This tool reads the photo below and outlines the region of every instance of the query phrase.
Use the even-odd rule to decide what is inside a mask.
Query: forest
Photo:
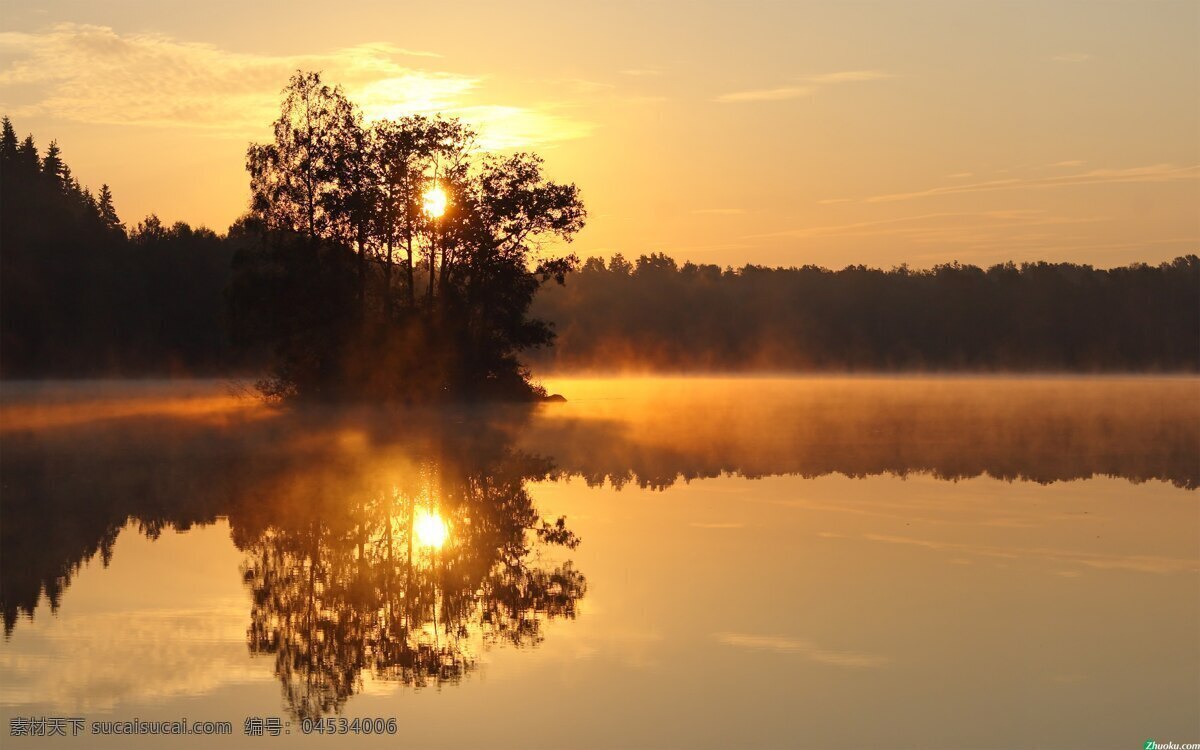
[[[1157,265],[1138,264],[1110,269],[1067,263],[1008,263],[985,268],[955,263],[925,269],[729,267],[680,263],[661,253],[536,264],[522,235],[510,250],[498,248],[513,223],[569,238],[582,224],[583,214],[574,187],[545,182],[536,156],[518,155],[467,174],[469,131],[453,121],[421,119],[375,126],[374,136],[410,161],[412,184],[405,183],[404,163],[377,161],[392,177],[371,182],[399,192],[376,197],[376,214],[356,224],[356,193],[329,189],[307,214],[300,181],[287,182],[282,155],[303,158],[286,140],[250,149],[253,210],[222,233],[181,223],[168,226],[152,214],[130,227],[118,216],[107,184],[93,192],[79,183],[54,142],[43,151],[4,117],[0,153],[0,374],[6,377],[244,376],[268,371],[267,384],[284,393],[303,377],[310,391],[353,377],[344,367],[324,376],[312,352],[340,352],[342,363],[385,362],[407,382],[427,379],[414,393],[469,387],[473,377],[516,393],[526,387],[527,370],[652,371],[989,371],[1200,372],[1200,258],[1193,254]],[[431,178],[457,196],[436,224],[424,206]],[[329,110],[349,106],[335,90],[301,79]],[[491,258],[490,283],[472,285],[468,259]],[[360,392],[386,397],[394,382],[357,383]],[[528,212],[533,195],[553,210],[536,216]],[[350,134],[366,132],[348,108]],[[280,252],[309,259],[279,265]],[[489,330],[469,333],[486,318]]]
[[[590,257],[563,288],[547,288],[535,303],[535,313],[557,323],[558,343],[544,363],[560,369],[706,370],[711,371],[1197,371],[1200,361],[1200,260],[1194,254],[1155,266],[1140,264],[1111,269],[1065,263],[1007,263],[985,268],[951,262],[920,270],[903,266],[886,271],[857,265],[834,271],[820,267],[776,268],[748,265],[738,269],[683,263],[661,254],[650,254],[629,262],[618,254],[608,262]]]
[[[0,372],[5,378],[162,375],[190,373],[212,374],[243,369],[251,363],[235,355],[223,326],[223,296],[240,237],[234,229],[224,235],[182,223],[166,226],[153,214],[130,229],[117,217],[110,188],[105,184],[95,193],[79,184],[54,141],[41,156],[32,135],[19,142],[12,123],[6,116],[0,138]]]

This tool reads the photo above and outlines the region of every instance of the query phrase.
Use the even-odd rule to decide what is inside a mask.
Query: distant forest
[[[616,368],[684,370],[816,370],[1195,371],[1200,369],[1200,258],[1192,254],[1157,266],[1139,264],[1107,270],[1067,263],[1006,263],[985,269],[953,262],[918,271],[903,266],[887,271],[855,265],[835,272],[821,267],[776,268],[748,265],[738,269],[688,263],[681,266],[661,253],[629,261],[617,254],[608,262],[590,257],[562,288],[545,288],[534,306],[535,315],[557,322],[558,343],[545,363],[564,368]]]
[[[1075,264],[1011,263],[984,268],[954,263],[923,270],[850,267],[837,271],[820,268],[721,267],[677,262],[664,254],[587,259],[562,287],[552,284],[539,291],[532,313],[555,324],[556,346],[536,352],[532,363],[539,368],[609,370],[811,370],[1200,371],[1200,258],[1193,254],[1156,266],[1141,264],[1106,270]],[[258,370],[266,359],[263,352],[233,347],[228,334],[226,293],[235,258],[262,243],[253,221],[239,220],[224,234],[179,223],[167,227],[153,215],[128,228],[117,215],[108,185],[93,193],[78,183],[55,143],[40,153],[32,136],[20,140],[6,117],[0,147],[0,374],[8,378],[42,376],[241,375]]]

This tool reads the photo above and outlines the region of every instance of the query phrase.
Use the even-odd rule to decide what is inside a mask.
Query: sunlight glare
[[[414,530],[417,542],[420,546],[441,549],[448,535],[448,528],[444,520],[435,512],[421,510],[414,521]]]
[[[438,218],[444,214],[448,201],[447,195],[440,186],[436,185],[424,193],[424,210],[426,214],[434,218]]]

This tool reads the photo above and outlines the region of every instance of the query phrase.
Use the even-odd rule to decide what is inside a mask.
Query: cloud
[[[824,247],[837,242],[853,242],[868,238],[888,238],[910,246],[907,256],[911,262],[925,261],[938,262],[950,260],[965,253],[974,253],[978,263],[985,257],[1000,260],[1085,250],[1095,252],[1108,249],[1149,248],[1153,246],[1179,246],[1180,251],[1188,252],[1200,242],[1195,236],[1152,239],[1109,245],[1096,241],[1105,235],[1098,225],[1116,220],[1110,216],[1065,216],[1032,209],[970,212],[936,212],[834,225],[805,226],[745,236],[746,240],[781,239],[804,241],[815,247]]]
[[[1074,52],[1070,53],[1061,53],[1052,57],[1051,59],[1056,62],[1079,63],[1086,62],[1094,58],[1091,54],[1079,52]]]
[[[849,668],[864,668],[881,666],[889,662],[889,658],[853,651],[837,651],[820,648],[810,641],[778,636],[731,633],[714,633],[715,640],[725,645],[735,647],[795,654],[814,662]]]
[[[796,85],[765,89],[756,89],[726,93],[716,97],[715,101],[725,103],[772,101],[789,100],[814,93],[824,86],[848,83],[881,80],[896,77],[892,74],[876,70],[853,70],[811,75],[804,78],[805,85]]]
[[[1126,183],[1152,183],[1194,180],[1200,177],[1200,165],[1181,166],[1170,164],[1158,164],[1146,166],[1115,169],[1105,168],[1076,174],[1034,178],[1010,178],[959,185],[937,187],[913,192],[879,195],[866,198],[867,203],[899,201],[945,195],[1019,189],[1043,189],[1069,186]]]
[[[247,138],[265,135],[278,110],[280,91],[295,69],[322,71],[326,80],[341,84],[369,119],[419,113],[457,112],[482,131],[482,142],[524,146],[580,137],[590,132],[590,126],[551,112],[550,105],[521,106],[480,101],[484,78],[415,67],[412,60],[434,60],[438,55],[375,42],[304,55],[271,55],[236,52],[205,43],[188,42],[157,33],[120,33],[109,27],[61,23],[42,32],[0,32],[0,53],[9,63],[0,73],[0,87],[12,115],[41,115],[87,123],[195,128]]]
[[[594,131],[595,127],[592,123],[573,119],[554,112],[555,107],[548,105],[533,108],[493,105],[441,109],[444,114],[460,117],[475,126],[480,132],[479,142],[484,149],[491,150],[514,148],[523,148],[536,144],[543,144],[586,137]]]
[[[1082,166],[1085,162],[1082,160],[1065,160],[1046,165],[1050,167],[1077,167]]]
[[[851,71],[843,71],[809,76],[806,80],[819,84],[831,84],[853,82],[861,82],[890,79],[895,77],[893,74],[877,70],[855,70]]]
[[[994,210],[978,212],[937,212],[836,225],[812,226],[754,235],[754,239],[782,237],[800,239],[823,237],[861,237],[902,235],[912,240],[927,243],[945,242],[962,243],[983,238],[994,239],[999,236],[1009,236],[1012,231],[1032,228],[1098,222],[1103,218],[1051,216],[1040,210]]]
[[[734,250],[744,250],[750,248],[751,244],[736,242],[729,243],[716,243],[700,245],[685,245],[677,246],[667,245],[662,247],[662,252],[667,254],[685,258],[690,254],[701,254]]]
[[[743,102],[775,101],[793,99],[811,93],[816,90],[812,87],[783,87],[771,89],[761,89],[727,93],[717,96],[715,101],[726,103]]]
[[[607,91],[610,91],[616,88],[616,84],[596,81],[580,78],[563,78],[559,82],[571,90],[579,93],[588,94]]]

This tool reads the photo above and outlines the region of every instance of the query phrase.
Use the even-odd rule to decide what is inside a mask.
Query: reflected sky
[[[244,716],[396,716],[413,746],[656,747],[1012,747],[1040,742],[1059,747],[1136,747],[1150,735],[1188,741],[1200,719],[1200,504],[1194,491],[1200,466],[1200,392],[1194,379],[863,379],[561,380],[547,384],[568,403],[434,415],[373,410],[277,412],[239,401],[218,384],[190,384],[179,400],[232,399],[219,420],[178,405],[166,384],[148,397],[169,407],[149,407],[139,392],[3,394],[2,595],[8,635],[0,646],[0,714],[67,714],[98,718],[173,717],[234,721],[236,745],[274,741],[240,736]],[[89,405],[72,420],[53,415],[67,403]]]

